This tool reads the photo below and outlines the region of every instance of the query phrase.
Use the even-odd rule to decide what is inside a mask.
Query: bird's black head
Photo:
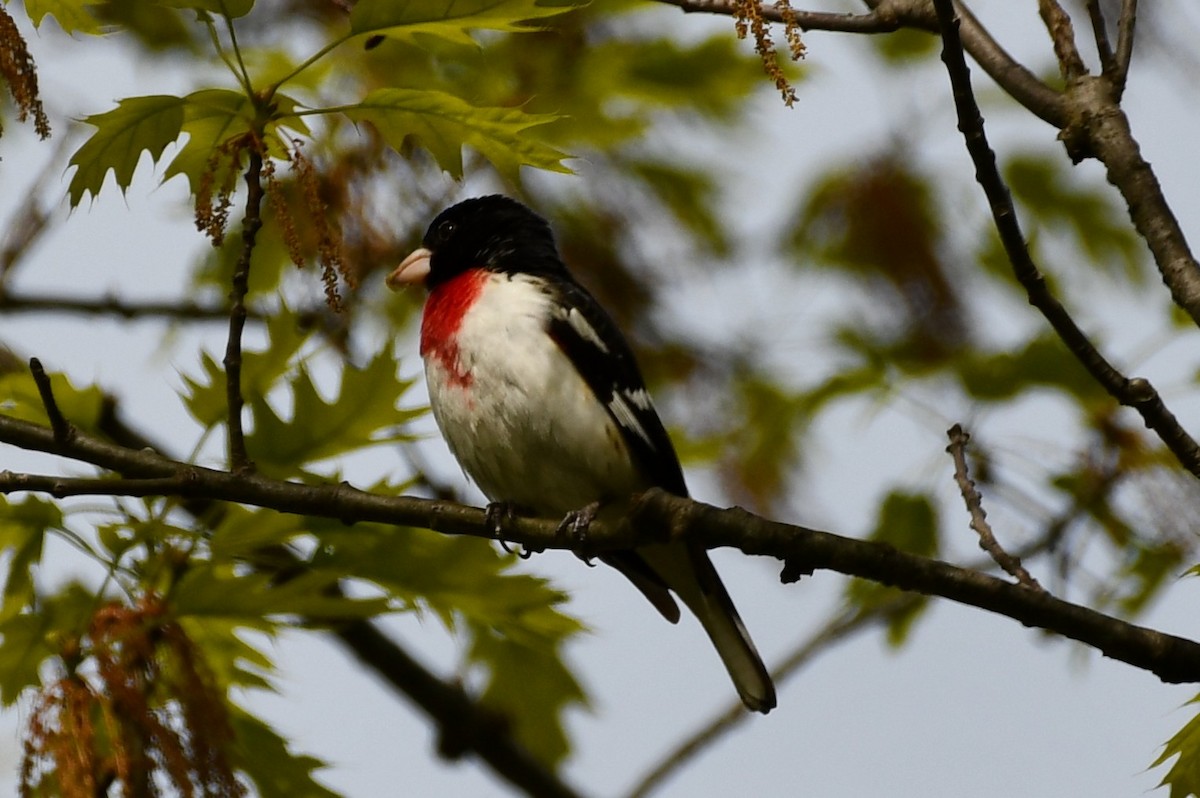
[[[440,213],[430,225],[423,240],[423,245],[431,252],[430,271],[426,284],[431,288],[465,270],[480,267],[499,272],[562,273],[566,270],[558,254],[550,227],[546,221],[520,202],[499,194],[464,200]]]

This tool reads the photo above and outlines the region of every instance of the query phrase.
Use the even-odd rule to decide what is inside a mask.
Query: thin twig
[[[891,620],[913,610],[926,597],[911,593],[902,593],[871,607],[845,607],[827,621],[823,627],[797,645],[771,672],[772,679],[779,687],[791,680],[801,668],[832,644]],[[627,798],[637,798],[654,792],[673,774],[753,716],[746,712],[741,702],[735,700],[703,726],[675,745],[634,787]],[[1033,557],[1052,548],[1052,539],[1048,533],[1039,540],[1025,546],[1020,554],[1021,558]],[[976,570],[988,567],[985,562],[967,565]]]
[[[969,70],[964,57],[951,0],[933,0],[942,24],[943,48],[942,59],[946,65],[953,91],[959,126],[976,169],[976,178],[988,198],[995,225],[1017,279],[1026,290],[1029,302],[1040,311],[1069,350],[1099,384],[1120,403],[1138,410],[1147,426],[1159,436],[1183,466],[1200,478],[1200,446],[1182,427],[1147,379],[1126,377],[1105,358],[1051,292],[1027,248],[1010,193],[997,168],[995,156],[987,140],[982,118],[971,87]]]
[[[1077,48],[1071,18],[1056,0],[1038,0],[1039,13],[1050,35],[1063,79],[1070,82],[1086,75],[1087,70]],[[939,4],[935,1],[935,6]]]
[[[456,683],[443,681],[410,656],[404,649],[368,620],[352,620],[329,630],[347,651],[394,689],[420,706],[440,729],[443,740],[456,742],[460,753],[473,752],[501,777],[529,795],[569,798],[578,794],[551,770],[533,757],[512,737],[511,730],[492,722],[482,724],[481,719],[490,716]],[[107,397],[98,425],[105,436],[130,450],[149,453],[155,458],[164,448],[124,422],[118,415],[116,399]],[[282,575],[298,568],[296,555],[283,547],[255,552],[251,562],[256,568],[273,571]],[[222,505],[210,499],[194,498],[180,503],[183,509],[205,523],[213,523]],[[150,476],[123,480],[125,484],[147,487],[164,479]],[[104,487],[116,480],[92,480]],[[68,480],[64,483],[72,490],[81,486]],[[48,477],[52,482],[62,478]],[[135,474],[148,472],[135,469]]]
[[[114,295],[97,298],[62,296],[53,294],[37,294],[9,291],[0,286],[0,309],[6,316],[21,313],[58,313],[91,316],[110,316],[128,320],[147,318],[162,318],[192,321],[213,321],[228,320],[229,309],[222,305],[207,305],[188,300],[142,301],[123,300]],[[247,320],[264,321],[267,315],[256,309],[247,309]]]
[[[233,274],[230,296],[229,330],[224,361],[228,413],[228,454],[231,472],[240,473],[254,469],[246,451],[242,419],[244,402],[240,384],[242,360],[241,339],[247,315],[245,300],[248,291],[249,271],[257,234],[262,225],[261,206],[264,193],[262,183],[263,159],[257,144],[249,147],[249,163],[245,178],[248,191],[242,229],[243,247]]]
[[[868,609],[847,607],[839,612],[822,627],[799,644],[771,671],[771,678],[777,684],[782,684],[831,644],[885,621],[890,617],[922,600],[918,595],[902,594],[896,598]],[[662,787],[669,778],[734,729],[753,717],[739,701],[733,701],[694,732],[674,746],[657,764],[641,778],[628,794],[628,798],[644,798]]]
[[[1110,74],[1114,71],[1116,64],[1107,29],[1107,24],[1102,11],[1099,0],[1087,0],[1086,5],[1098,53],[1104,74]]]
[[[617,519],[601,514],[589,531],[589,551],[600,552],[625,549],[652,542],[684,541],[708,548],[732,546],[748,554],[767,555],[784,561],[788,573],[828,569],[918,593],[933,594],[1010,617],[1025,625],[1045,629],[1086,644],[1107,656],[1153,673],[1165,682],[1200,682],[1200,643],[1140,626],[984,574],[875,543],[765,519],[738,508],[721,509],[653,489],[634,498],[627,507],[613,507]],[[407,497],[386,497],[360,491],[348,485],[308,485],[272,479],[253,473],[230,473],[175,461],[150,451],[132,450],[80,433],[69,443],[58,441],[48,427],[0,415],[0,442],[80,460],[136,478],[171,477],[179,481],[171,495],[241,503],[296,514],[336,519],[343,522],[374,521],[398,525],[415,525],[445,533],[493,539],[485,511],[448,502]],[[579,544],[571,534],[559,531],[559,520],[515,517],[504,533],[514,542],[532,548],[572,549]],[[0,494],[29,490],[30,476],[0,475]],[[102,484],[110,492],[111,480]]]
[[[1126,85],[1132,57],[1137,13],[1137,0],[1122,0],[1122,7],[1118,25],[1118,36],[1114,67],[1111,77],[1114,93],[1117,100],[1121,98]]]
[[[1020,559],[1008,553],[996,539],[982,505],[982,498],[969,476],[965,449],[970,436],[956,423],[948,432],[950,443],[946,450],[952,455],[955,466],[954,476],[971,518],[970,526],[975,530],[980,539],[980,547],[1006,572],[1017,579],[1019,583],[1029,588],[1044,592],[1045,590],[1040,584],[1022,565]]]
[[[39,359],[34,357],[29,360],[30,371],[39,392],[40,397],[56,441],[63,445],[68,445],[73,439],[76,434],[76,429],[63,415],[54,396],[50,379]]]

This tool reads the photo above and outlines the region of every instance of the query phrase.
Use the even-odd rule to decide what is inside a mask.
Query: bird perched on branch
[[[546,221],[518,201],[497,195],[465,200],[435,217],[420,247],[387,277],[391,289],[422,283],[428,290],[419,339],[433,415],[455,458],[496,506],[587,523],[600,503],[654,487],[685,497],[687,491],[676,452],[655,410],[629,346],[609,316],[566,269]],[[715,646],[747,708],[766,713],[777,704],[773,683],[704,548],[679,542],[606,553],[600,559],[620,570],[672,624],[681,616],[672,592],[696,615]]]

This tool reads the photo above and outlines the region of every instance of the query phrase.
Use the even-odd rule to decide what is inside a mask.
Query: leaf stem
[[[338,47],[358,34],[350,33],[334,39],[298,65],[291,71],[266,88],[265,97],[268,100],[274,96],[278,89]]]
[[[206,15],[204,21],[214,48],[220,58],[236,80],[249,97],[253,97],[253,91],[247,75],[240,71],[229,57],[221,43],[215,26],[210,17]]]
[[[231,46],[238,66],[238,76],[249,96],[254,97],[253,86],[239,47],[232,17],[228,13],[225,0],[221,0],[222,16],[229,34]]]

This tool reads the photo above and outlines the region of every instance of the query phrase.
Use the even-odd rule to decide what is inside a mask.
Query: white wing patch
[[[627,395],[617,391],[613,395],[608,404],[609,409],[616,420],[624,427],[632,431],[653,448],[653,442],[639,420],[626,401]],[[628,394],[628,398],[640,406],[643,399],[648,404],[649,398],[645,391],[640,390]],[[641,397],[636,396],[641,393]]]
[[[652,406],[651,398],[648,392],[643,388],[639,388],[634,390],[625,392],[626,397],[638,408],[644,411],[650,410]]]
[[[605,354],[609,353],[609,348],[593,327],[582,314],[575,308],[569,308],[565,312],[560,308],[556,308],[554,312],[556,316],[565,320],[575,333]]]

